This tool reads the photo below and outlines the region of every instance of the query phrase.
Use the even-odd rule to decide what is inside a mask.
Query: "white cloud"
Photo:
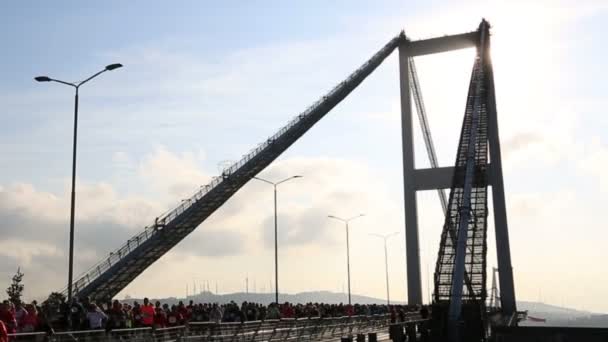
[[[9,239],[0,241],[0,255],[4,257],[19,261],[19,265],[25,267],[29,267],[36,266],[31,263],[34,259],[39,257],[44,258],[62,257],[63,255],[62,251],[57,247],[41,241],[31,241],[15,239]]]
[[[150,184],[155,187],[157,191],[168,194],[174,199],[179,197],[188,198],[199,187],[207,183],[211,179],[201,171],[201,163],[200,156],[189,152],[178,154],[174,154],[168,151],[163,147],[156,147],[154,153],[144,158],[139,164],[138,169],[138,173],[142,178],[144,184]]]

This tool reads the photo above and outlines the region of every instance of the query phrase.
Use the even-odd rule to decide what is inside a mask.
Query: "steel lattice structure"
[[[436,266],[434,296],[435,301],[451,301],[457,250],[457,242],[461,228],[465,229],[466,243],[465,268],[471,279],[472,290],[461,284],[464,288],[462,296],[463,301],[479,300],[483,302],[486,297],[486,257],[487,247],[486,238],[488,209],[487,204],[487,190],[488,184],[486,175],[488,156],[488,134],[486,80],[479,56],[476,60],[470,84],[468,97],[455,166],[456,170],[449,198],[448,205]],[[466,204],[465,177],[471,177],[470,200]],[[467,175],[466,168],[470,162],[469,158],[470,150],[473,150],[473,159],[472,173]],[[461,219],[465,219],[468,224],[464,227],[459,226]]]

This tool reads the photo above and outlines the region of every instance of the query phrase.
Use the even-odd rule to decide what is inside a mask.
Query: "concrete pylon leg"
[[[504,187],[502,169],[500,143],[498,128],[493,76],[491,67],[489,67],[489,76],[488,122],[489,144],[491,164],[490,171],[490,184],[492,184],[492,194],[493,200],[496,246],[497,258],[501,299],[501,307],[504,314],[510,315],[516,312],[516,303],[513,274],[511,261],[510,248],[507,220]]]
[[[409,76],[409,67],[407,51],[407,42],[402,42],[399,46],[400,95],[401,99],[402,129],[402,140],[404,187],[405,225],[405,232],[407,272],[408,300],[408,304],[422,304],[422,288],[420,266],[419,239],[418,231],[416,189],[414,177],[415,169],[412,112]]]

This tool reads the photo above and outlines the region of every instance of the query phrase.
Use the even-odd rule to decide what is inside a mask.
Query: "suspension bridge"
[[[193,195],[168,212],[154,219],[150,225],[81,275],[64,290],[65,294],[88,297],[98,300],[106,300],[115,296],[145,270],[186,237],[255,176],[270,164],[324,117],[369,76],[393,51],[398,50],[401,106],[405,225],[408,304],[422,304],[422,292],[419,250],[416,191],[437,190],[445,218],[434,274],[434,288],[431,323],[433,339],[437,341],[481,341],[487,338],[488,307],[486,308],[488,187],[491,186],[496,243],[500,296],[493,296],[499,324],[507,326],[517,324],[517,312],[510,253],[493,72],[490,51],[490,25],[484,19],[475,31],[421,40],[412,40],[402,31],[383,46],[368,60],[343,81],[290,121],[275,134],[250,151],[239,161],[227,167],[208,184],[197,189]],[[455,163],[453,167],[438,167],[437,159],[415,64],[414,57],[451,51],[466,48],[476,49]],[[413,113],[414,107],[417,113],[431,167],[418,170],[414,164]]]

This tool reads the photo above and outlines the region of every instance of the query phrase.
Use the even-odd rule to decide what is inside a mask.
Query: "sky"
[[[18,266],[25,273],[26,299],[39,299],[66,285],[73,116],[73,90],[56,83],[36,83],[32,78],[41,74],[67,81],[80,81],[111,63],[122,63],[125,67],[102,75],[80,89],[75,250],[75,274],[80,274],[218,174],[222,166],[239,159],[349,75],[402,29],[412,40],[473,31],[484,17],[492,24],[492,48],[516,298],[608,313],[608,298],[605,293],[608,234],[603,213],[607,205],[608,183],[602,170],[608,167],[608,121],[602,110],[607,106],[602,80],[607,78],[605,37],[608,3],[600,0],[478,1],[319,1],[177,2],[116,0],[95,3],[18,1],[0,3],[0,38],[4,45],[0,66],[0,234],[0,288],[7,287]],[[364,83],[260,175],[274,181],[297,174],[304,177],[280,185],[278,195],[280,288],[287,293],[314,290],[342,291],[346,286],[345,226],[326,217],[367,214],[350,224],[352,293],[383,298],[385,291],[382,241],[369,234],[401,232],[388,243],[391,299],[406,300],[406,290],[399,94],[397,53],[393,53]],[[153,265],[117,296],[185,296],[187,287],[207,282],[221,293],[244,291],[246,277],[252,290],[269,292],[274,275],[272,187],[253,180],[182,242]],[[453,165],[474,55],[471,49],[415,58],[440,165]],[[423,293],[428,301],[443,220],[436,192],[418,192]],[[415,145],[417,168],[429,167],[418,128]],[[496,266],[493,224],[489,224],[488,267]]]

